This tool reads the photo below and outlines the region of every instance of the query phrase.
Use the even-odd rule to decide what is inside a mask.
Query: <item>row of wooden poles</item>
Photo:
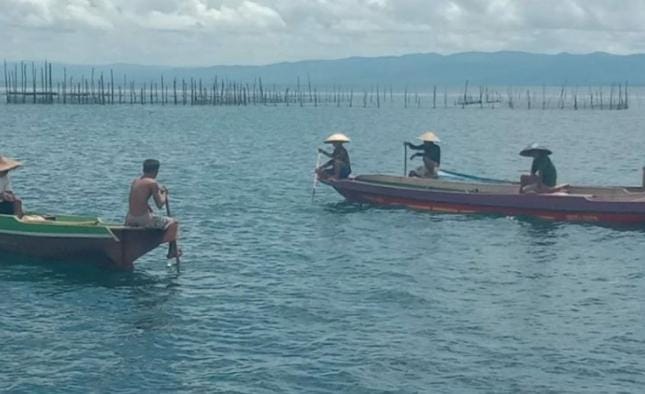
[[[468,106],[491,107],[525,108],[596,109],[623,110],[629,108],[628,83],[612,84],[607,92],[601,87],[589,87],[588,92],[582,93],[582,88],[562,86],[555,95],[544,86],[541,91],[519,88],[508,88],[506,95],[482,85],[474,95],[469,89],[469,81],[465,83],[463,93],[449,94],[447,88],[440,92],[435,84],[431,93],[411,92],[408,88],[395,93],[392,87],[386,88],[379,86],[356,91],[352,88],[343,89],[336,87],[321,89],[313,87],[309,79],[302,85],[298,76],[296,86],[279,87],[275,84],[267,87],[259,77],[251,83],[232,81],[215,77],[206,83],[200,78],[173,78],[170,82],[161,76],[158,81],[141,83],[129,82],[125,74],[115,82],[115,75],[111,68],[107,74],[101,72],[96,75],[93,68],[89,78],[69,75],[63,67],[63,77],[54,83],[51,63],[45,62],[40,66],[23,62],[9,66],[4,62],[4,93],[7,104],[100,104],[223,105],[284,105],[317,106],[322,105],[376,107],[401,100],[404,107],[422,107],[427,101],[432,108],[447,107],[451,104],[464,108]]]
[[[481,107],[505,104],[511,109],[525,105],[527,109],[538,108],[558,108],[563,109],[569,107],[575,110],[588,108],[593,109],[625,110],[629,108],[628,82],[609,85],[609,91],[605,91],[603,87],[588,87],[586,92],[582,89],[575,87],[569,90],[563,84],[555,95],[551,93],[547,94],[547,87],[543,86],[540,93],[530,89],[517,89],[509,88],[505,98],[498,91],[490,92],[487,87],[480,86],[478,96],[469,92],[469,84],[466,80],[463,94],[455,102],[463,108],[470,105],[477,105]]]

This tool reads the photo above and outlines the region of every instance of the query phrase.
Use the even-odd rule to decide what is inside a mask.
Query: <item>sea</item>
[[[514,217],[443,214],[348,203],[332,189],[320,184],[313,193],[313,170],[323,139],[334,131],[349,134],[353,174],[403,174],[404,165],[403,141],[414,141],[421,132],[432,129],[441,137],[442,168],[480,176],[515,180],[531,166],[518,152],[535,141],[551,147],[560,183],[595,185],[641,185],[645,156],[645,107],[636,100],[628,110],[471,108],[388,105],[377,108],[322,106],[198,106],[0,105],[0,154],[24,161],[24,167],[11,173],[14,187],[29,211],[91,215],[122,224],[126,213],[129,183],[139,175],[144,158],[161,160],[159,179],[171,192],[173,213],[181,223],[180,247],[185,251],[180,268],[168,267],[163,246],[138,260],[132,273],[73,264],[36,261],[0,255],[0,391],[11,393],[156,393],[161,392],[242,393],[642,393],[645,389],[645,228],[551,222]],[[408,170],[421,162],[408,162]]]

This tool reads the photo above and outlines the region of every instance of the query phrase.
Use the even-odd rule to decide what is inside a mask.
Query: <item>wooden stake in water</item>
[[[321,158],[321,154],[319,151],[317,155],[316,164],[314,170],[314,174],[312,192],[312,202],[314,201],[315,193],[318,183],[319,179],[318,177],[317,170],[320,165]]]

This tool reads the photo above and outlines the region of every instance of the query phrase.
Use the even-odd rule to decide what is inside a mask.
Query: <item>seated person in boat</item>
[[[345,134],[337,133],[328,137],[324,142],[333,145],[334,149],[332,153],[328,153],[327,151],[320,149],[318,151],[323,154],[331,158],[331,159],[316,169],[319,179],[326,179],[330,178],[337,179],[343,179],[348,178],[351,173],[351,167],[349,155],[343,144],[351,141]]]
[[[523,193],[545,193],[557,191],[556,185],[557,181],[557,172],[553,163],[549,157],[552,153],[549,149],[536,143],[530,145],[520,152],[521,156],[533,158],[530,174],[521,176],[521,187],[520,191]]]
[[[405,145],[411,149],[423,151],[412,154],[409,160],[411,160],[419,156],[422,156],[424,165],[419,167],[415,170],[409,172],[408,176],[412,177],[433,178],[437,178],[441,159],[441,151],[440,146],[435,143],[441,142],[434,132],[426,132],[417,138],[423,141],[423,143],[419,145],[415,145],[409,142],[405,142]]]
[[[166,204],[168,196],[167,189],[159,184],[156,179],[160,165],[159,161],[152,159],[144,160],[143,167],[143,175],[132,181],[129,198],[129,208],[125,224],[128,226],[162,230],[169,232],[172,239],[176,238],[178,229],[178,223],[175,219],[163,216],[156,215],[148,203],[151,197],[160,210]],[[181,253],[176,247],[176,243],[171,243],[168,255],[169,259],[177,256]]]
[[[1,156],[0,157],[0,214],[10,215],[14,215],[19,217],[23,217],[22,204],[20,199],[13,193],[11,183],[9,176],[9,172],[21,166],[20,162]]]

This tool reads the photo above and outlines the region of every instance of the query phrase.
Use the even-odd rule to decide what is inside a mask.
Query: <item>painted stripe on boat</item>
[[[20,231],[4,230],[0,230],[0,234],[14,235],[29,236],[39,237],[62,238],[95,238],[99,239],[102,238],[104,239],[117,238],[109,234],[84,234],[56,233],[46,233],[28,232]]]

